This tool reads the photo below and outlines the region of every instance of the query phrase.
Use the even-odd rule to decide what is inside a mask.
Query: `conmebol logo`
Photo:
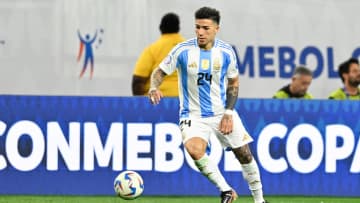
[[[93,122],[68,122],[68,132],[64,131],[58,122],[47,122],[46,131],[42,130],[38,124],[29,120],[21,120],[10,126],[0,120],[0,141],[5,143],[5,150],[0,155],[0,171],[10,167],[20,171],[31,171],[45,164],[45,168],[50,171],[57,171],[63,167],[61,163],[70,171],[93,171],[98,167],[111,167],[115,172],[126,169],[131,170],[147,171],[152,170],[164,173],[169,173],[178,171],[187,163],[192,169],[197,170],[191,158],[183,149],[181,135],[178,125],[174,123],[132,123],[112,122],[106,136],[100,134],[97,124]],[[280,123],[272,123],[265,126],[257,139],[257,153],[260,165],[267,171],[271,173],[284,173],[291,168],[301,174],[307,174],[319,169],[320,165],[325,164],[324,173],[337,173],[337,162],[353,157],[348,170],[352,173],[360,173],[360,162],[356,161],[360,156],[360,146],[353,131],[348,126],[341,124],[327,125],[323,136],[315,126],[308,124],[300,124],[291,129]],[[241,167],[232,153],[224,151],[217,139],[211,139],[211,149],[208,155],[218,164],[224,155],[224,171],[241,171]],[[271,142],[276,139],[285,139],[286,153],[278,157],[273,157],[271,150]],[[307,157],[302,157],[298,147],[302,139],[308,139],[312,149]],[[30,152],[24,156],[24,148],[20,140],[27,135],[32,145]],[[339,147],[336,143],[337,138],[343,140],[343,144]],[[153,156],[142,156],[145,154],[153,154]],[[101,137],[106,137],[102,141]]]

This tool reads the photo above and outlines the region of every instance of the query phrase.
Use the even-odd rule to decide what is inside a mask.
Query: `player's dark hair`
[[[313,74],[311,70],[304,66],[300,66],[296,67],[293,73],[293,76],[298,75],[305,75],[312,76]]]
[[[344,62],[339,65],[338,73],[341,78],[342,82],[344,82],[343,73],[349,73],[350,67],[350,65],[354,63],[359,65],[359,60],[355,58],[350,58],[350,59]]]
[[[216,23],[219,24],[220,22],[220,15],[219,11],[213,8],[207,7],[203,7],[199,9],[195,12],[195,19],[210,19]]]
[[[162,17],[161,22],[159,26],[160,30],[162,34],[171,33],[175,33],[179,32],[180,28],[179,23],[180,25],[180,21],[178,15],[174,13],[167,13]]]

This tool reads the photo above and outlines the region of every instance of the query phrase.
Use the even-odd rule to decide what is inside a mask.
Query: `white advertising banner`
[[[355,0],[338,1],[334,0],[306,0],[302,1],[264,0],[230,0],[223,2],[213,0],[209,1],[174,0],[170,1],[156,0],[39,0],[32,1],[22,0],[16,1],[2,0],[0,4],[0,94],[75,95],[131,96],[131,77],[134,65],[143,48],[159,37],[159,23],[162,15],[168,12],[177,12],[181,19],[181,33],[187,38],[194,37],[194,11],[203,6],[213,6],[221,12],[221,28],[218,37],[234,45],[238,50],[241,78],[240,98],[269,98],[279,89],[290,81],[290,74],[295,66],[304,64],[314,71],[314,79],[309,90],[317,99],[326,99],[331,91],[343,86],[337,75],[337,66],[352,56],[360,57],[360,29],[357,18],[360,2]]]

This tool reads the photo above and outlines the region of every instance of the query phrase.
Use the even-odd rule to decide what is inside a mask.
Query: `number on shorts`
[[[183,130],[184,125],[188,125],[186,126],[191,127],[191,120],[181,120],[179,126],[180,124],[180,129]]]

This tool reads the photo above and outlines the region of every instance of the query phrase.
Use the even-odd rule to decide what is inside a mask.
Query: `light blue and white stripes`
[[[226,94],[227,78],[238,77],[238,71],[236,65],[236,59],[232,47],[228,44],[220,40],[216,40],[214,47],[210,50],[203,50],[198,47],[196,42],[196,38],[194,38],[177,45],[169,54],[167,58],[160,65],[160,67],[165,73],[170,74],[177,69],[179,73],[179,89],[180,111],[180,118],[193,117],[208,117],[222,113],[224,110],[226,99]]]

